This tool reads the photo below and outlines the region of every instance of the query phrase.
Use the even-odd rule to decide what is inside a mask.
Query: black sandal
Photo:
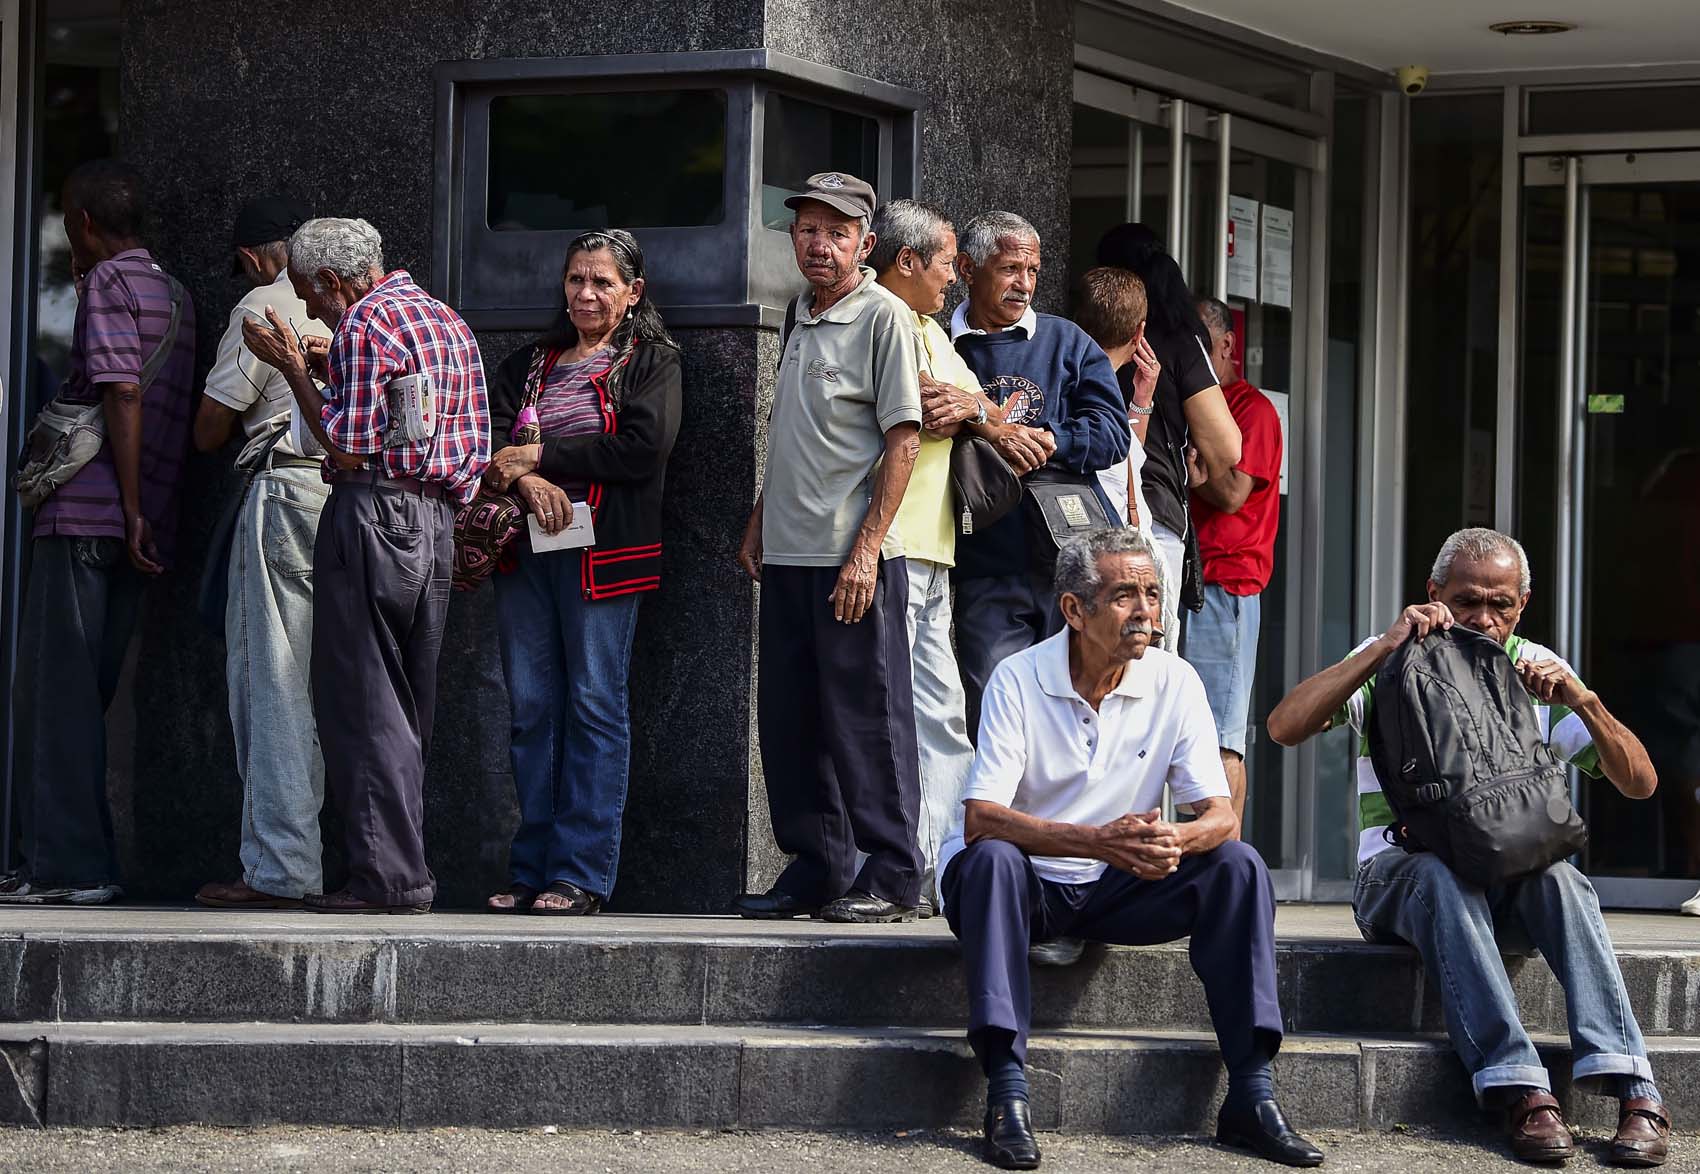
[[[486,902],[486,911],[492,913],[505,914],[529,911],[538,894],[538,890],[516,882],[501,893],[492,895]],[[502,897],[512,897],[512,904],[497,904]]]
[[[600,911],[602,901],[600,897],[587,892],[568,882],[558,881],[550,884],[538,897],[548,894],[565,898],[567,902],[564,906],[539,904],[535,899],[529,909],[534,914],[560,916],[577,916],[594,914]]]

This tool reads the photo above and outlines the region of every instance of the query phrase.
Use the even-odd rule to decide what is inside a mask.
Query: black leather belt
[[[445,486],[439,482],[428,482],[409,477],[397,478],[387,476],[374,469],[337,469],[332,474],[332,484],[366,485],[378,489],[416,494],[429,498],[441,498],[446,496]]]

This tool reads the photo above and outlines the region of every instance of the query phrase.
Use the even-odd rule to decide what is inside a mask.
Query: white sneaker
[[[1679,912],[1686,915],[1700,917],[1700,892],[1697,892],[1694,896],[1683,902],[1679,907]]]
[[[122,895],[121,886],[110,884],[82,888],[60,887],[40,887],[13,874],[0,879],[0,904],[44,905],[55,904],[100,905],[110,903]]]
[[[98,886],[69,890],[68,895],[64,898],[67,903],[75,905],[102,905],[111,903],[124,895],[121,886],[111,883]]]

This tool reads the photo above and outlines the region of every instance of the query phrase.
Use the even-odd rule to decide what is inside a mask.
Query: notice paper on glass
[[[555,535],[548,535],[535,515],[528,513],[527,518],[532,551],[539,553],[558,550],[593,546],[595,542],[591,509],[586,502],[573,502],[573,514],[571,522]]]
[[[1258,271],[1257,264],[1259,205],[1256,200],[1230,195],[1228,208],[1227,257],[1228,297],[1256,301],[1258,294],[1257,283]]]
[[[1293,211],[1266,205],[1262,206],[1261,245],[1262,270],[1261,277],[1261,299],[1264,304],[1290,308],[1292,304]]]
[[[1263,390],[1262,393],[1274,407],[1278,417],[1282,444],[1278,494],[1288,495],[1288,476],[1290,447],[1288,443],[1290,406],[1290,396],[1285,392]]]

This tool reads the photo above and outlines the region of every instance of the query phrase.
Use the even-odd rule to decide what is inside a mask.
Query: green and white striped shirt
[[[1349,725],[1358,740],[1356,767],[1360,832],[1358,857],[1359,865],[1393,846],[1384,834],[1394,817],[1372,764],[1366,723],[1371,711],[1375,681],[1374,676],[1356,692],[1333,718],[1333,727]],[[1556,754],[1591,777],[1600,777],[1599,754],[1583,721],[1566,706],[1535,701],[1535,710],[1545,741]],[[1546,646],[1512,635],[1504,648],[1514,662],[1557,660],[1571,667]],[[1357,655],[1372,645],[1380,637],[1370,637],[1355,648],[1350,655]]]

